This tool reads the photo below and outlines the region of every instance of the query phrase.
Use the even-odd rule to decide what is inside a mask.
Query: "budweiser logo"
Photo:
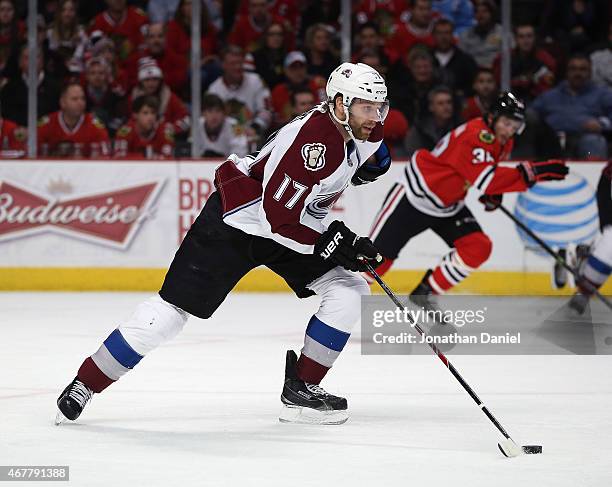
[[[163,185],[163,181],[157,181],[105,192],[62,200],[43,195],[3,180],[0,184],[0,241],[45,232],[53,232],[76,237],[122,249],[128,248],[142,222],[150,215],[150,208]]]

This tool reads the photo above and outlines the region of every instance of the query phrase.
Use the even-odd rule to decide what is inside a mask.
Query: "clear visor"
[[[389,111],[389,101],[387,100],[383,102],[376,102],[355,98],[352,102],[349,108],[349,113],[358,118],[376,122],[384,123]]]

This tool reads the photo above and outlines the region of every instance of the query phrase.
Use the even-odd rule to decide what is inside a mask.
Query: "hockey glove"
[[[355,233],[348,229],[343,222],[336,220],[330,224],[328,228],[319,238],[314,247],[315,253],[319,255],[324,259],[351,271],[367,271],[364,261],[368,261],[373,267],[377,267],[382,263],[383,259],[369,238],[365,237],[358,237]]]
[[[499,208],[502,203],[503,195],[501,194],[495,194],[491,195],[487,194],[484,194],[479,197],[479,201],[484,205],[485,211],[490,212],[495,210]]]
[[[391,165],[391,156],[387,145],[383,141],[378,149],[374,154],[374,162],[370,163],[366,162],[358,168],[356,172],[351,179],[351,183],[355,186],[366,184],[374,181],[387,172]]]
[[[531,187],[538,182],[556,180],[563,180],[568,173],[570,171],[562,160],[550,160],[539,162],[524,162],[520,164],[517,167],[526,183],[528,187]]]

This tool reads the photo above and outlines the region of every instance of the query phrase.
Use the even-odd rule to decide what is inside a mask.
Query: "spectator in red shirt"
[[[292,32],[292,27],[289,22],[271,12],[271,8],[268,4],[267,0],[249,0],[248,15],[239,15],[236,20],[233,28],[228,37],[228,43],[239,46],[246,52],[252,52],[261,46],[261,39],[266,28],[273,22],[277,22],[284,25],[287,32]],[[291,48],[294,43],[294,37],[286,38],[287,47]]]
[[[13,0],[0,0],[0,73],[2,72],[11,56],[16,52],[20,45],[25,39],[25,26],[23,22],[18,19],[15,13],[15,6]]]
[[[80,84],[72,81],[63,88],[60,98],[60,110],[42,118],[39,123],[38,130],[38,152],[41,157],[52,156],[67,158],[107,158],[110,153],[110,140],[104,125],[93,115],[86,112],[86,103],[84,91]]]
[[[139,65],[138,78],[139,84],[133,89],[128,102],[129,107],[131,112],[132,102],[138,97],[144,95],[153,96],[157,98],[159,103],[159,113],[165,122],[172,124],[176,135],[186,135],[190,127],[190,118],[187,108],[177,95],[172,92],[168,86],[164,83],[162,71],[153,58],[142,58]]]
[[[192,0],[180,0],[174,18],[168,22],[167,29],[167,48],[189,60],[191,48],[191,32]],[[217,38],[219,33],[210,20],[208,10],[203,3],[201,10],[201,48],[203,59],[203,64],[209,62],[211,58],[218,59],[218,55],[219,46]]]
[[[140,60],[145,57],[152,57],[157,63],[164,74],[164,80],[173,92],[177,93],[181,93],[187,80],[188,66],[186,58],[167,48],[165,25],[159,24],[150,24],[147,29],[143,49],[134,52],[126,62],[126,66],[130,88],[134,86],[138,83],[138,65]]]
[[[122,109],[125,92],[112,85],[112,78],[111,69],[106,60],[102,57],[94,57],[87,62],[84,79],[81,84],[84,87],[86,99],[86,110],[94,114],[108,129],[112,136],[117,128],[122,124],[121,114],[126,109]]]
[[[0,157],[5,158],[17,158],[25,156],[27,136],[27,129],[18,125],[10,120],[2,118],[1,111],[0,109]]]
[[[159,159],[172,157],[174,146],[174,130],[172,125],[159,121],[159,103],[157,98],[150,96],[140,96],[134,100],[132,107],[132,119],[118,130],[114,142],[114,158]]]
[[[493,71],[488,68],[479,68],[473,83],[473,87],[474,95],[466,100],[462,114],[462,119],[465,121],[482,116],[489,111],[491,105],[495,100],[497,95],[498,89],[495,77]]]
[[[428,47],[432,48],[434,44],[432,33],[434,22],[438,16],[432,9],[431,0],[413,0],[411,13],[407,22],[398,22],[394,27],[394,31],[387,39],[386,45],[389,51],[393,54],[392,61],[399,59],[413,47],[418,44],[422,44]]]
[[[324,24],[315,24],[307,29],[305,41],[305,52],[308,62],[308,74],[313,76],[317,75],[327,79],[331,73],[338,65],[340,61],[338,57],[333,51],[331,43],[331,27]]]
[[[90,32],[101,31],[108,36],[114,41],[120,63],[122,63],[127,59],[132,52],[140,47],[144,40],[145,27],[148,23],[148,19],[145,13],[141,9],[127,6],[127,0],[106,0],[108,9],[96,16],[93,20],[90,28]]]
[[[271,93],[272,106],[274,113],[275,126],[280,126],[284,124],[292,118],[293,112],[291,101],[291,94],[299,90],[309,90],[315,98],[316,102],[323,100],[325,96],[325,92],[326,80],[320,76],[310,77],[307,72],[307,63],[305,55],[299,51],[292,51],[286,57],[284,63],[284,71],[287,81],[283,83],[277,84]]]
[[[542,49],[536,47],[536,33],[533,25],[523,24],[515,27],[516,48],[512,50],[511,59],[511,87],[514,94],[526,102],[530,102],[537,96],[553,87],[555,81],[556,61],[549,53]],[[501,74],[501,53],[494,61],[493,70],[499,82]]]

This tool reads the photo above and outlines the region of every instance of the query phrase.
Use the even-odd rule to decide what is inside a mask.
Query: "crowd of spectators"
[[[294,117],[325,100],[325,83],[331,71],[341,62],[341,0],[38,0],[37,23],[38,60],[37,67],[38,155],[49,157],[78,157],[163,158],[190,155],[191,132],[198,131],[203,144],[202,156],[222,157],[232,152],[243,155],[259,147],[270,133]],[[485,113],[500,88],[502,33],[499,2],[492,0],[352,0],[352,60],[374,66],[387,79],[391,109],[385,124],[385,137],[396,157],[408,157],[418,148],[432,148],[449,129]],[[612,8],[609,0],[514,0],[511,46],[511,88],[528,107],[528,128],[519,138],[513,157],[608,158],[612,139]],[[4,158],[23,154],[27,143],[28,60],[25,1],[0,0],[0,150]],[[202,105],[198,128],[191,129],[191,22],[193,1],[202,1],[200,58]]]

